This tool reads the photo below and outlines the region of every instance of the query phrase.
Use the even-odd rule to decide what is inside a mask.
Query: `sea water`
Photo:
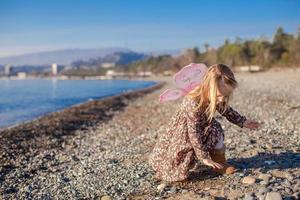
[[[94,99],[99,99],[110,96],[119,94],[133,90],[144,88],[156,84],[152,81],[130,80],[59,80],[55,79],[19,80],[13,80],[5,79],[0,81],[0,129],[22,122],[31,120],[51,112],[60,110],[69,106]]]

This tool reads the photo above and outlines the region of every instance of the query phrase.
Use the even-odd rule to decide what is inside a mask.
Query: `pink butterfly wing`
[[[168,101],[171,100],[175,100],[183,96],[184,95],[184,91],[177,89],[168,89],[162,93],[159,97],[159,101],[162,102]]]
[[[188,92],[192,90],[201,83],[203,78],[207,71],[207,68],[205,64],[199,63],[200,64],[194,63],[192,63],[184,67],[178,72],[174,75],[174,79],[177,86],[182,89]]]

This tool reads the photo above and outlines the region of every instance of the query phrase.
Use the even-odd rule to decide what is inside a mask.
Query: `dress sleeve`
[[[243,124],[247,119],[246,117],[240,114],[230,106],[228,105],[225,111],[223,113],[223,110],[221,106],[219,105],[217,105],[217,110],[221,115],[226,117],[226,119],[232,123],[233,123],[242,128],[243,128]]]
[[[211,159],[209,153],[210,152],[206,150],[204,145],[203,144],[203,137],[202,133],[205,131],[197,124],[199,123],[195,112],[192,110],[193,106],[192,105],[188,105],[184,110],[184,111],[186,118],[188,132],[188,136],[193,147],[195,153],[198,159],[201,161],[204,159]]]

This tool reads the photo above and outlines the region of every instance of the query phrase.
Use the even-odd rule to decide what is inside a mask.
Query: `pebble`
[[[281,171],[277,170],[275,170],[271,172],[272,176],[279,178],[285,178],[289,180],[293,180],[293,176],[288,172]]]
[[[268,185],[269,182],[265,181],[261,181],[260,184],[263,185]]]
[[[264,180],[262,181],[268,182],[270,180],[271,176],[270,174],[260,174],[258,177],[258,178]]]
[[[276,163],[276,162],[272,160],[267,160],[269,161],[264,161],[264,163],[268,165],[272,165]]]
[[[269,190],[269,189],[265,187],[263,187],[259,189],[258,194],[264,194],[270,191]]]
[[[256,180],[254,177],[247,176],[242,179],[242,183],[247,184],[254,184]]]
[[[254,198],[253,194],[246,194],[244,198],[244,200],[254,200]]]
[[[265,200],[265,195],[259,194],[255,196],[259,199],[257,200]]]
[[[110,196],[103,196],[102,195],[101,200],[112,200]]]
[[[162,192],[166,187],[167,185],[164,183],[163,183],[157,186],[157,188],[158,192]]]
[[[300,182],[297,182],[293,187],[293,189],[294,191],[299,190],[300,192]]]
[[[292,197],[295,199],[300,199],[300,192],[296,192],[292,194]]]
[[[177,191],[176,187],[171,187],[170,191],[168,192],[172,193],[176,193],[176,189]]]
[[[264,200],[282,200],[282,195],[281,197],[280,193],[276,192],[269,192],[268,194],[267,192],[266,199]]]

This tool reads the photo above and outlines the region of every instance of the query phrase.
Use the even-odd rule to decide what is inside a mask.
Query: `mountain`
[[[174,56],[180,54],[180,50],[161,50],[144,52],[138,53],[131,50],[127,48],[120,48],[114,47],[116,48],[106,48],[84,49],[78,49],[80,48],[73,49],[69,49],[31,53],[14,56],[0,57],[0,65],[10,64],[15,66],[34,65],[48,65],[54,63],[61,65],[71,64],[71,63],[79,61],[88,61],[92,59],[96,60],[103,59],[103,62],[110,62],[110,60],[116,60],[120,59],[117,64],[127,64],[126,60],[130,60],[132,61],[139,60],[146,55],[152,56],[156,56],[168,54]]]
[[[130,53],[132,51],[126,48],[103,48],[99,49],[69,49],[43,52],[24,54],[16,56],[0,57],[0,64],[25,65],[48,65],[54,63],[56,63],[62,65],[69,64],[75,61],[80,60],[88,60],[94,58],[103,57],[107,56],[116,52]]]
[[[116,52],[102,57],[94,58],[87,60],[79,60],[72,62],[72,65],[75,66],[79,67],[82,66],[98,66],[104,63],[111,63],[118,64],[122,65],[131,63],[132,62],[141,60],[146,58],[148,56],[146,55],[141,53],[137,53],[132,51],[128,51],[126,52]]]
[[[162,50],[148,51],[144,52],[145,54],[153,56],[167,55],[174,56],[178,56],[182,53],[182,49],[170,49],[168,50]]]
[[[105,63],[106,62],[110,62],[118,64],[128,64],[135,61],[141,60],[147,57],[145,54],[133,52],[115,52],[117,53],[110,54],[102,58],[102,59],[100,58],[101,61]]]

